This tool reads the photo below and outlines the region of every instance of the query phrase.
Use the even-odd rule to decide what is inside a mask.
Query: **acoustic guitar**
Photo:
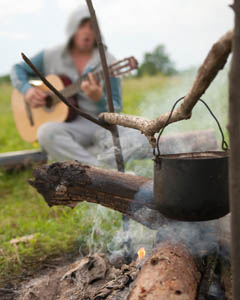
[[[31,143],[37,140],[37,131],[40,126],[47,122],[68,122],[73,120],[77,115],[74,110],[70,109],[54,94],[53,94],[43,82],[39,80],[32,80],[30,83],[40,89],[47,92],[49,94],[46,98],[46,105],[38,108],[31,108],[29,104],[25,101],[25,97],[17,89],[13,89],[11,100],[11,105],[17,130],[22,138],[24,140]],[[81,89],[81,82],[88,79],[88,75],[80,77],[76,82],[72,83],[70,79],[63,75],[56,75],[50,74],[45,78],[70,101],[73,105],[77,106],[77,100],[73,96],[77,94]],[[137,68],[138,64],[137,60],[133,57],[129,57],[108,66],[109,73],[111,77],[118,77]],[[104,77],[103,70],[92,72],[92,73],[97,82],[102,82]]]

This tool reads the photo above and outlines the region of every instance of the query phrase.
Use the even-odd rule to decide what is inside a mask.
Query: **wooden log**
[[[197,288],[200,278],[200,274],[197,269],[196,265],[192,256],[184,246],[179,244],[175,245],[167,243],[164,243],[149,257],[142,267],[135,281],[134,286],[129,296],[129,300],[167,300],[196,300]]]
[[[58,205],[65,205],[73,208],[80,202],[85,201],[100,204],[106,207],[116,210],[149,227],[156,229],[168,220],[163,215],[156,211],[153,202],[153,183],[151,179],[144,177],[123,173],[117,171],[102,169],[94,167],[84,166],[77,162],[59,162],[37,168],[34,172],[35,180],[29,180],[30,184],[36,188],[40,194],[42,194],[49,206]]]
[[[25,150],[23,151],[19,151],[3,153],[0,154],[0,168],[7,170],[19,169],[20,168],[31,166],[35,164],[42,164],[47,162],[47,155],[45,152],[38,150]]]

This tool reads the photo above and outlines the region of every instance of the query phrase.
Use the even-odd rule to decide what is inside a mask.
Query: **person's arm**
[[[11,77],[12,85],[16,88],[23,94],[25,94],[28,89],[32,87],[30,83],[29,84],[29,79],[32,77],[36,77],[36,75],[32,69],[24,62],[13,65],[10,75]],[[44,52],[42,51],[30,59],[32,62],[40,72],[44,74]]]
[[[11,77],[12,85],[18,89],[21,93],[25,95],[25,98],[32,108],[36,108],[39,107],[44,106],[46,102],[45,101],[46,93],[37,88],[32,86],[29,82],[30,77],[36,77],[36,76],[33,70],[24,62],[21,63],[17,64],[15,64],[12,68],[11,73]],[[32,62],[40,72],[44,75],[44,55],[43,51],[42,51],[30,59]]]

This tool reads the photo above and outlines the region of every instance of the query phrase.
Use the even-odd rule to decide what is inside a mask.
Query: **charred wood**
[[[20,291],[20,295],[19,300],[30,300],[34,298],[41,300],[54,298],[62,300],[66,299],[81,300],[138,300],[153,300],[157,299],[182,300],[195,300],[197,286],[200,276],[195,263],[193,257],[183,245],[164,243],[157,248],[146,260],[137,260],[128,265],[123,264],[121,268],[117,268],[112,265],[104,254],[98,253],[84,257],[69,266],[59,268],[48,275],[44,275],[39,278],[34,279]]]
[[[129,293],[129,289],[132,282],[134,281],[139,270],[136,268],[135,261],[130,265],[125,265],[123,264],[121,268],[116,268],[111,264],[103,253],[95,253],[95,254],[84,257],[67,267],[61,267],[48,275],[44,275],[38,278],[31,280],[20,292],[19,300],[29,300],[36,299],[41,300],[52,299],[67,300],[65,299],[80,300],[126,300]]]
[[[35,179],[29,181],[32,186],[34,186],[50,206],[57,205],[64,205],[74,207],[80,202],[85,201],[100,204],[106,207],[116,210],[145,225],[151,228],[157,228],[167,220],[167,219],[156,210],[153,201],[153,184],[151,179],[135,175],[122,173],[117,171],[85,166],[77,162],[65,162],[63,163],[54,163],[48,166],[46,165],[36,169],[34,172]]]

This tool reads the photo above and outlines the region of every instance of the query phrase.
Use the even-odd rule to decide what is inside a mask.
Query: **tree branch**
[[[97,19],[93,5],[91,0],[86,0],[89,11],[90,11],[91,19],[95,33],[97,43],[99,51],[102,66],[103,70],[104,80],[106,89],[107,97],[108,108],[108,112],[114,113],[114,108],[113,101],[112,92],[109,73],[105,52],[104,46],[101,35]],[[118,128],[114,125],[111,130],[114,147],[115,158],[118,170],[119,171],[124,172],[125,167],[122,152],[119,136]]]
[[[228,57],[231,52],[233,32],[229,31],[213,45],[202,65],[200,67],[192,87],[184,98],[182,104],[174,111],[168,124],[185,119],[191,118],[191,112],[196,103],[205,92],[217,74],[225,65]],[[135,116],[112,113],[103,113],[98,117],[108,123],[136,129],[141,131],[148,139],[152,146],[155,146],[154,134],[158,132],[165,124],[169,116],[169,112],[160,116],[156,119],[150,121],[144,118]]]

